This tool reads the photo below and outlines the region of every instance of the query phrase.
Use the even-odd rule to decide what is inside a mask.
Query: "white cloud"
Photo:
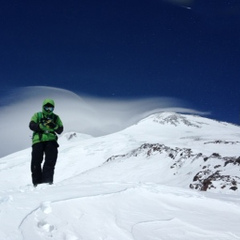
[[[61,117],[64,125],[64,132],[74,131],[88,134],[94,136],[98,136],[112,133],[123,129],[133,124],[152,113],[156,112],[165,111],[180,112],[198,114],[205,114],[205,113],[184,107],[185,105],[182,101],[172,98],[154,98],[132,99],[114,99],[100,98],[83,95],[78,95],[70,91],[62,89],[49,87],[26,87],[15,90],[4,99],[1,100],[7,105],[0,107],[0,125],[1,135],[0,156],[2,156],[31,146],[31,137],[32,133],[29,129],[28,125],[32,116],[35,112],[41,111],[42,107],[42,103],[45,98],[52,98],[55,102],[55,113]]]

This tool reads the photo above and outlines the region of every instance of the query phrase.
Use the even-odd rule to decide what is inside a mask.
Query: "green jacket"
[[[51,113],[47,113],[44,109],[44,104],[45,106],[48,102],[49,103],[54,106],[54,101],[50,99],[46,99],[43,103],[43,107],[42,112],[38,112],[33,115],[30,122],[29,126],[30,128],[33,132],[32,140],[32,144],[35,144],[40,142],[51,141],[57,141],[58,137],[57,138],[57,134],[61,134],[63,131],[63,125],[61,120],[60,117],[52,112]],[[47,122],[51,122],[51,125],[48,125]]]

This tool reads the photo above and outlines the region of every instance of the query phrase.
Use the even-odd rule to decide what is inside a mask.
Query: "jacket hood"
[[[46,111],[45,112],[44,106],[48,104],[52,105],[54,108],[55,106],[54,100],[50,99],[45,99],[43,102],[42,107],[42,111],[44,114],[45,115],[52,115],[53,113],[54,112],[50,112],[50,113]]]
[[[54,108],[55,106],[54,100],[50,99],[45,99],[43,102],[42,106],[44,106],[48,104],[51,104]]]

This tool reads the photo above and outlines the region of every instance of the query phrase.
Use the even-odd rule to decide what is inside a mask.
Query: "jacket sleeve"
[[[64,129],[63,124],[59,116],[57,114],[57,118],[56,123],[58,127],[55,131],[57,134],[61,134],[62,133]]]
[[[38,119],[37,113],[35,113],[32,117],[30,123],[29,124],[29,128],[33,131],[38,132],[42,130],[39,128]]]
[[[38,123],[33,122],[35,121],[30,121],[29,126],[29,128],[33,131],[37,132],[41,131],[41,130]]]
[[[58,127],[55,131],[56,133],[61,134],[63,131],[63,126]]]

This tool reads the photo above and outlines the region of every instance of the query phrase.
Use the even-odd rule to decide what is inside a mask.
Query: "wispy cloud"
[[[167,3],[173,4],[178,6],[191,8],[191,4],[192,6],[194,2],[194,0],[162,0],[165,2],[169,2]]]
[[[49,87],[26,87],[17,89],[2,100],[5,105],[0,107],[0,123],[1,135],[0,156],[2,156],[31,146],[31,137],[32,133],[29,129],[28,125],[32,116],[36,112],[41,111],[42,107],[42,103],[45,98],[51,98],[55,100],[55,113],[61,117],[64,125],[64,132],[74,131],[87,134],[94,136],[99,136],[112,133],[123,129],[135,123],[145,117],[156,112],[166,111],[187,113],[203,115],[207,113],[188,108],[184,102],[177,99],[164,97],[160,98],[126,99],[114,99],[100,98],[84,95],[79,95],[70,91],[62,89]]]

